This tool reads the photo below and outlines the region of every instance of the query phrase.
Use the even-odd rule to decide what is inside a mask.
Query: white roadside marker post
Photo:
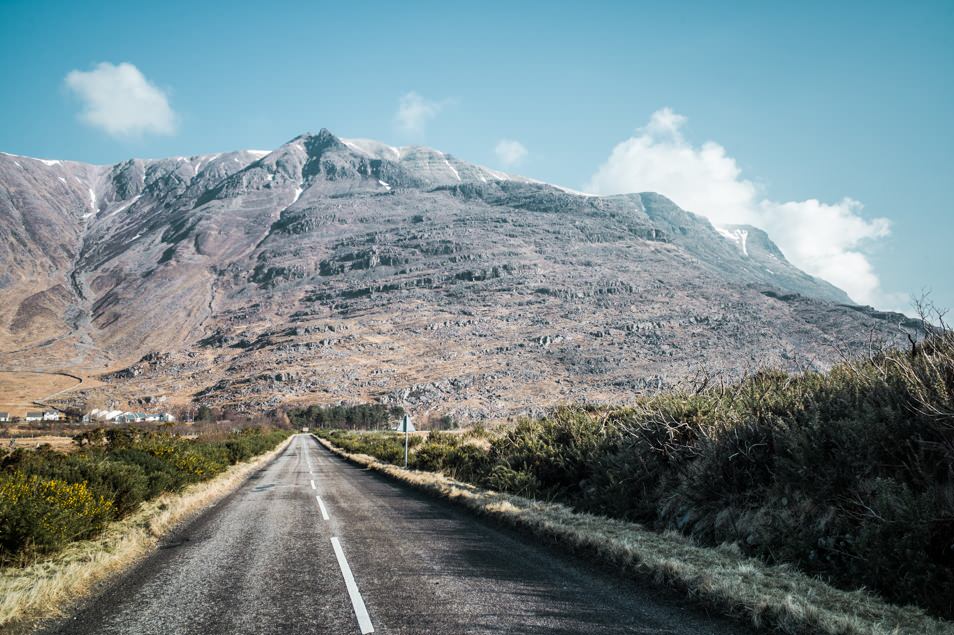
[[[405,414],[402,421],[402,426],[404,430],[405,434],[404,462],[404,468],[406,469],[408,466],[409,435],[410,423],[410,419],[409,415]]]

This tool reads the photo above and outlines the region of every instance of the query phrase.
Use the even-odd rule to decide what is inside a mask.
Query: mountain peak
[[[757,230],[739,228],[726,239],[706,220],[653,193],[593,198],[472,164],[435,149],[340,138],[326,129],[296,137],[265,156],[247,151],[149,161],[134,160],[103,168],[67,162],[52,165],[0,155],[0,190],[17,191],[17,197],[0,197],[0,233],[14,238],[0,258],[0,350],[29,352],[0,355],[5,367],[28,363],[31,369],[118,366],[152,351],[168,352],[175,361],[153,375],[112,376],[91,394],[94,399],[133,399],[168,391],[170,399],[252,408],[275,407],[287,399],[365,400],[441,409],[460,418],[500,418],[520,413],[527,393],[547,394],[550,403],[591,398],[615,401],[680,381],[689,366],[702,364],[739,374],[750,357],[783,350],[823,365],[837,360],[828,342],[834,340],[856,349],[867,345],[867,333],[897,334],[896,321],[838,306],[837,291],[797,270]]]

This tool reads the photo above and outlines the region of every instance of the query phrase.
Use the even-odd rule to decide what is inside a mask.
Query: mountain
[[[301,135],[271,152],[247,151],[156,160],[130,160],[109,167],[0,154],[0,238],[9,248],[0,253],[0,368],[27,370],[65,370],[88,377],[87,387],[70,395],[72,402],[142,403],[158,400],[264,409],[294,402],[375,400],[403,404],[423,416],[448,414],[467,419],[500,418],[565,401],[620,402],[640,393],[674,385],[706,369],[733,377],[765,365],[825,368],[846,353],[867,350],[871,338],[892,341],[917,324],[900,316],[853,305],[844,292],[795,268],[762,230],[746,226],[716,227],[656,193],[596,197],[474,165],[437,150],[344,139],[325,131]]]

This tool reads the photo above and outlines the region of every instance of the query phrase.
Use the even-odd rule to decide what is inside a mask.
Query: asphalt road
[[[743,634],[750,630],[690,607],[677,596],[644,587],[544,545],[522,534],[498,527],[450,504],[434,499],[334,456],[309,436],[298,435],[280,456],[250,479],[241,488],[169,537],[150,558],[108,587],[72,617],[48,629],[46,633],[93,634],[356,634],[364,632],[452,635],[471,633],[567,634]]]

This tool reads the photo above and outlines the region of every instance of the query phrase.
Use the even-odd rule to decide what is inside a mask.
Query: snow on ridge
[[[140,199],[142,195],[138,194],[132,199],[126,203],[117,208],[108,214],[106,218],[111,217],[123,211],[128,208],[135,203]]]
[[[499,181],[506,181],[510,180],[510,176],[505,173],[499,172],[483,166],[478,166],[479,170],[484,173],[488,174],[496,180]]]
[[[198,163],[194,166],[194,177],[197,177],[201,171],[202,167],[210,165],[214,161],[221,156],[221,152],[209,155],[199,155],[193,158],[198,159]]]
[[[90,198],[90,203],[91,209],[96,210],[96,196],[94,191],[92,187],[88,188],[88,190]]]
[[[368,139],[348,139],[340,138],[341,142],[351,149],[357,152],[373,158],[396,161],[401,160],[407,148],[391,146],[384,143]]]
[[[448,160],[446,156],[443,152],[436,151],[446,165],[453,173],[457,180],[460,182],[462,181],[461,177],[459,173]]]
[[[547,185],[568,194],[585,197],[599,197],[599,195],[580,191],[558,185],[544,182],[540,181],[530,180],[530,182]]]
[[[58,165],[62,162],[58,160],[43,159],[10,153],[0,151],[0,154],[10,157],[15,158],[21,158],[33,160],[40,162],[48,166],[53,166]],[[18,167],[23,167],[18,161],[14,161]]]
[[[738,247],[744,256],[748,256],[747,245],[748,231],[740,228],[729,229],[714,225],[714,227],[718,233]]]
[[[370,156],[369,152],[350,141],[351,140],[341,139],[342,142],[348,147],[357,152]]]

